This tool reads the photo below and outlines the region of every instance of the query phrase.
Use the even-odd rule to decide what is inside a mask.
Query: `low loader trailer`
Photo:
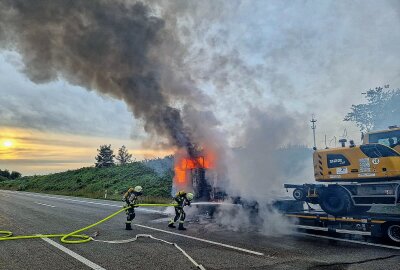
[[[352,140],[346,145],[347,139],[340,139],[341,147],[333,148],[318,149],[314,146],[313,160],[314,176],[315,183],[295,184],[284,184],[284,188],[293,190],[293,198],[299,203],[308,204],[308,210],[292,211],[282,211],[287,217],[298,219],[298,228],[317,230],[336,233],[353,234],[383,238],[400,245],[400,214],[371,213],[372,206],[383,206],[395,213],[400,206],[400,127],[390,125],[389,129],[369,132],[362,136],[363,143],[356,146]],[[312,210],[310,204],[319,205],[322,211]]]
[[[355,235],[375,238],[380,239],[395,245],[400,245],[400,214],[391,214],[367,212],[361,214],[343,215],[334,216],[329,214],[322,210],[316,210],[307,205],[303,202],[288,198],[279,198],[264,207],[278,211],[280,214],[293,221],[295,229],[318,231],[334,235],[335,237],[341,234],[346,235]],[[193,203],[202,212],[211,217],[221,205],[236,206],[246,210],[250,217],[254,217],[254,223],[257,224],[257,218],[264,213],[259,211],[259,206],[257,202],[239,200],[231,202],[215,202]],[[231,208],[233,211],[235,208]]]
[[[313,157],[314,179],[317,183],[293,184],[284,184],[285,189],[293,189],[293,196],[296,200],[319,205],[325,213],[335,216],[361,215],[367,212],[375,205],[395,207],[400,207],[400,128],[396,126],[392,126],[388,130],[372,132],[365,135],[362,145],[355,145],[352,140],[348,146],[345,139],[340,140],[342,146],[337,148],[314,149]]]
[[[396,245],[400,245],[400,215],[390,214],[366,213],[358,215],[340,216],[332,216],[323,211],[313,210],[306,210],[302,211],[288,211],[283,214],[290,219],[296,219],[296,228],[300,229],[318,231],[322,231],[336,235],[339,234],[355,235],[368,236],[382,239]]]

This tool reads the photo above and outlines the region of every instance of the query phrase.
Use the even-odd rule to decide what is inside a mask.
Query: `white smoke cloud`
[[[398,62],[400,33],[399,1],[289,1],[189,1],[185,0],[167,1],[148,1],[143,4],[133,1],[126,5],[120,1],[76,2],[71,6],[65,5],[66,1],[5,1],[1,1],[0,38],[4,49],[14,48],[24,56],[26,74],[34,81],[39,83],[62,78],[72,83],[124,100],[136,117],[142,120],[145,129],[152,139],[164,138],[163,144],[183,146],[189,139],[212,144],[219,152],[222,168],[229,182],[229,193],[262,202],[270,202],[275,195],[281,193],[283,182],[312,181],[312,167],[308,159],[300,154],[301,160],[285,156],[280,149],[291,145],[311,145],[311,136],[308,121],[312,112],[318,116],[319,146],[323,145],[323,134],[340,135],[345,127],[353,137],[357,134],[353,125],[341,122],[351,104],[362,102],[361,91],[378,85],[389,84],[395,87],[400,85]],[[47,4],[51,11],[62,11],[43,18],[40,13],[43,9],[33,8],[38,2]],[[45,28],[42,22],[47,17],[51,25]],[[108,16],[110,12],[115,12],[120,16]],[[240,149],[231,153],[232,146]],[[60,25],[64,27],[67,31],[59,31]]]
[[[228,162],[229,187],[230,193],[238,195],[248,199],[254,199],[261,202],[270,202],[279,195],[283,195],[283,183],[287,182],[306,181],[313,181],[307,176],[313,176],[312,172],[311,151],[300,144],[309,133],[309,128],[301,121],[302,115],[295,116],[288,114],[286,110],[279,105],[267,111],[262,111],[258,109],[251,110],[250,116],[240,129],[244,130],[237,143],[242,147],[233,151]]]

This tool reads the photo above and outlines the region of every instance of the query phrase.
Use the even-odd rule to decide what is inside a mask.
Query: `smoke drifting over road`
[[[229,193],[262,202],[270,201],[283,182],[291,182],[300,172],[307,171],[311,175],[298,180],[304,182],[312,180],[312,169],[304,152],[285,154],[281,150],[288,145],[311,144],[311,134],[307,122],[312,112],[317,114],[319,126],[330,136],[342,134],[344,125],[340,122],[350,106],[361,101],[360,91],[388,83],[393,86],[400,85],[398,70],[400,31],[394,26],[400,23],[399,1],[289,1],[228,1],[218,0],[200,1],[176,0],[172,1],[156,0],[142,2],[115,0],[77,1],[55,0],[0,0],[0,49],[13,50],[21,54],[24,65],[23,71],[34,83],[44,83],[60,79],[124,101],[137,119],[141,120],[146,131],[151,139],[169,147],[186,148],[191,143],[205,144],[217,152],[219,175],[225,176]],[[320,139],[317,143],[320,148],[324,142]]]
[[[202,101],[201,93],[193,91],[194,87],[187,83],[186,79],[171,70],[175,69],[181,60],[176,52],[184,50],[176,37],[176,33],[167,29],[164,20],[156,16],[149,7],[142,3],[124,3],[124,1],[73,1],[51,0],[25,1],[4,0],[0,2],[0,46],[4,49],[15,50],[22,55],[25,66],[23,71],[33,82],[43,83],[64,78],[70,83],[114,97],[125,101],[136,118],[143,120],[145,130],[167,140],[170,146],[185,147],[191,143],[190,132],[183,122],[180,110],[172,106],[171,96],[176,103],[188,96],[195,96],[198,102]]]
[[[238,139],[237,144],[244,146],[234,150],[228,162],[235,165],[229,167],[229,185],[228,189],[230,193],[235,195],[265,203],[269,202],[280,195],[285,194],[282,185],[284,182],[309,181],[313,180],[312,167],[312,151],[305,146],[297,144],[299,142],[304,141],[310,132],[306,122],[302,121],[306,116],[302,115],[297,116],[288,114],[285,109],[280,106],[276,106],[266,111],[253,108],[250,113],[249,119],[244,123],[241,129],[245,131]]]

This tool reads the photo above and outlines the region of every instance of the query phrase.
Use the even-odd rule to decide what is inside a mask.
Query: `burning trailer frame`
[[[187,151],[179,151],[175,154],[174,169],[175,176],[173,183],[173,191],[184,189],[193,190],[195,197],[198,201],[208,201],[223,200],[226,195],[219,185],[218,174],[216,168],[216,160],[214,152],[200,147],[193,146]]]

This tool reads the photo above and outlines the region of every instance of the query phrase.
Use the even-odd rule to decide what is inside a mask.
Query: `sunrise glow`
[[[3,145],[4,147],[9,148],[13,146],[14,145],[13,141],[9,140],[5,140],[4,142],[3,140]]]

